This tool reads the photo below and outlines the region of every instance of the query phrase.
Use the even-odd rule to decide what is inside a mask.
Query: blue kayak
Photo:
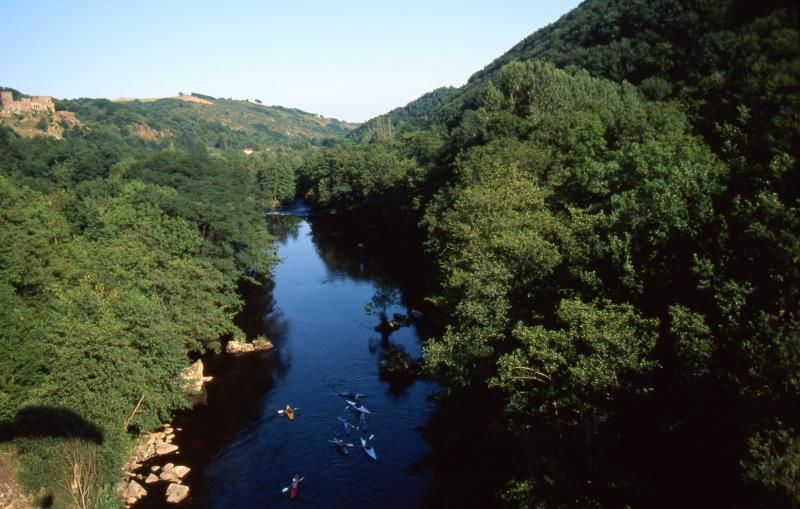
[[[339,416],[338,418],[343,424],[343,429],[345,434],[349,436],[351,433],[351,429],[353,428],[358,429],[358,427],[351,424]]]
[[[371,445],[368,445],[368,441],[366,440],[362,437],[363,438],[360,438],[362,445],[363,448],[367,455],[369,455],[373,460],[377,460],[377,455],[374,449]],[[371,436],[370,439],[372,438]]]
[[[365,406],[361,405],[355,401],[347,400],[346,399],[347,404],[351,406],[354,409],[364,414],[371,414],[371,413]]]

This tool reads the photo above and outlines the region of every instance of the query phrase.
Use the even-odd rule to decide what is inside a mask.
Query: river
[[[357,238],[329,226],[323,220],[305,217],[305,208],[299,205],[284,214],[270,217],[270,229],[280,237],[278,255],[283,261],[275,268],[271,292],[258,292],[249,305],[250,320],[242,324],[251,336],[262,331],[276,346],[268,353],[247,354],[233,359],[222,356],[207,360],[211,374],[218,378],[209,384],[209,405],[178,416],[175,425],[181,428],[176,441],[182,448],[178,459],[193,468],[187,480],[193,491],[188,506],[207,508],[309,507],[320,508],[402,508],[426,506],[433,475],[419,465],[429,451],[420,431],[434,408],[428,397],[437,390],[434,384],[419,380],[398,386],[379,379],[379,363],[386,345],[374,328],[378,323],[377,310],[408,315],[420,293],[415,293],[415,269],[398,258],[387,260]],[[356,391],[368,395],[360,401],[372,412],[368,419],[368,432],[353,430],[346,436],[340,418],[356,424],[356,415],[334,391]],[[414,359],[421,355],[419,323],[414,321],[390,334],[391,343],[403,346]],[[298,498],[292,502],[283,491],[295,472],[304,477]],[[371,459],[360,446],[359,436],[374,435],[372,442],[379,460]],[[348,456],[341,453],[328,440],[338,436],[355,445]],[[290,421],[276,412],[288,403],[298,408],[295,421]],[[153,496],[142,507],[159,505]],[[375,300],[378,306],[368,311],[365,307]]]

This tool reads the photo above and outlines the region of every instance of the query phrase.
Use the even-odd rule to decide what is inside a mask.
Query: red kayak
[[[290,499],[296,499],[299,493],[299,484],[302,479],[299,475],[300,474],[296,474],[292,480],[291,485],[289,489],[289,495]]]

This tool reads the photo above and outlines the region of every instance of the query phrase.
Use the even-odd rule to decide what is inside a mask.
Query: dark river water
[[[276,345],[272,352],[207,360],[210,373],[218,378],[209,384],[209,404],[178,417],[175,424],[182,428],[176,443],[182,447],[179,459],[193,468],[187,482],[193,491],[188,506],[207,508],[311,507],[316,508],[403,508],[427,506],[433,474],[419,466],[429,449],[420,431],[434,408],[428,397],[437,390],[434,384],[420,380],[397,387],[379,378],[379,364],[386,344],[374,329],[378,323],[377,310],[407,315],[414,306],[415,269],[400,262],[403,257],[387,262],[354,237],[301,215],[304,211],[301,206],[284,215],[271,216],[271,230],[280,237],[278,255],[284,260],[275,268],[272,294],[259,294],[263,302],[249,303],[257,312],[245,326],[251,335],[261,329]],[[334,391],[356,391],[368,395],[360,401],[370,410],[367,433],[355,430],[347,437],[340,418],[356,424],[357,417]],[[391,343],[403,346],[414,359],[421,355],[419,322],[412,322],[390,334]],[[354,448],[345,456],[328,440],[338,437],[359,446],[359,436],[370,436],[379,460],[372,460],[361,447]],[[296,472],[305,477],[297,500],[291,500],[282,491]],[[277,413],[287,403],[298,408],[296,419],[291,422]],[[164,504],[160,496],[144,501],[143,507]],[[369,311],[365,307],[374,300],[379,306]]]

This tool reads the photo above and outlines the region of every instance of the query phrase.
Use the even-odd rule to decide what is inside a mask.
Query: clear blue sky
[[[93,97],[162,97],[195,91],[218,97],[232,97],[297,108],[349,121],[361,122],[404,104],[437,87],[462,85],[473,74],[535,30],[554,21],[580,3],[576,0],[449,0],[227,1],[136,1],[4,0],[0,9],[0,43],[4,49],[0,65],[0,84],[33,95],[50,95],[60,98]]]

